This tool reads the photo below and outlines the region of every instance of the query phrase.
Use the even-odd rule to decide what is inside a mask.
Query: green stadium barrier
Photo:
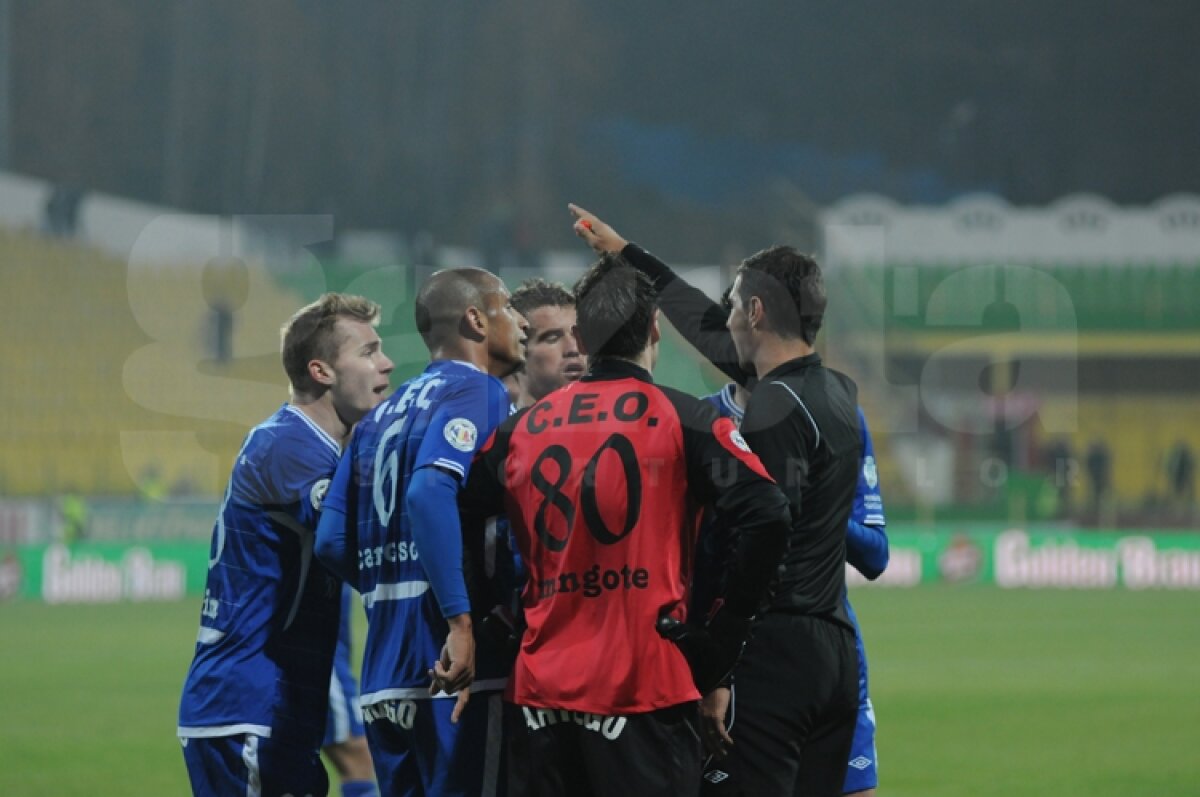
[[[208,567],[209,544],[196,542],[88,543],[22,546],[0,553],[0,598],[17,597],[53,604],[137,602],[171,600],[202,594]]]
[[[937,584],[989,584],[1005,589],[1123,589],[1200,590],[1200,534],[1163,532],[1069,531],[972,526],[920,528],[907,526],[889,530],[891,563],[881,579],[869,583],[848,566],[847,575],[851,587],[916,587]],[[104,603],[172,600],[202,595],[208,566],[209,543],[147,541],[126,543],[95,542],[19,545],[0,550],[0,600],[15,598],[48,603]]]

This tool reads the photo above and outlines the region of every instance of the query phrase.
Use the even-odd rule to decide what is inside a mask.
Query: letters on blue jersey
[[[329,506],[345,510],[347,569],[356,574],[355,585],[361,594],[369,621],[365,646],[361,689],[363,706],[384,700],[427,697],[428,669],[438,656],[448,630],[430,587],[405,504],[406,490],[416,472],[432,466],[465,481],[475,452],[510,411],[504,383],[468,364],[454,361],[434,361],[422,374],[406,383],[358,425],[348,455],[330,489]],[[445,510],[457,517],[457,507],[452,502]]]
[[[341,591],[338,582],[313,556],[313,530],[340,451],[338,444],[295,406],[286,405],[249,433],[237,457],[214,529],[199,633],[193,661],[185,683],[179,714],[180,737],[222,736],[248,732],[267,737],[287,736],[318,747],[322,738],[332,658],[338,635]]]

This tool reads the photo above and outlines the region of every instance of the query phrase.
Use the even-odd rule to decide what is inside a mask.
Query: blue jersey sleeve
[[[852,513],[847,528],[847,561],[869,579],[877,578],[886,568],[889,558],[889,550],[885,527],[886,523],[874,454],[873,444],[863,410],[859,407],[858,412],[862,438],[862,458]]]
[[[346,514],[350,492],[355,487],[352,483],[354,449],[341,458],[325,496],[322,506],[322,513],[316,532],[315,552],[325,565],[344,581],[357,587],[356,546],[353,536],[355,531],[352,523],[348,522]]]
[[[472,374],[455,390],[440,399],[413,465],[413,474],[405,495],[406,510],[412,522],[413,535],[427,576],[444,618],[470,611],[462,565],[463,553],[459,511],[456,499],[459,488],[466,481],[475,453],[499,423],[508,416],[510,404],[502,382],[484,374]]]
[[[415,473],[405,494],[405,507],[411,522],[413,538],[420,553],[422,565],[443,617],[449,618],[469,611],[470,607],[463,569],[463,549],[457,500],[459,485],[453,476],[437,468],[424,468]]]
[[[499,380],[478,373],[441,399],[431,420],[412,467],[414,473],[424,467],[435,467],[454,474],[460,483],[465,482],[475,453],[495,427],[508,416],[509,404],[507,394]]]

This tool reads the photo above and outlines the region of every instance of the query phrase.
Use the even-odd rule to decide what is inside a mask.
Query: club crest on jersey
[[[450,445],[461,452],[470,452],[475,449],[478,434],[476,426],[469,420],[465,418],[456,418],[446,424],[443,431],[445,438]]]
[[[323,500],[326,494],[331,481],[329,478],[319,480],[313,484],[310,490],[309,500],[314,511],[320,511]]]
[[[873,456],[866,456],[863,462],[863,473],[866,484],[869,488],[874,489],[878,484],[878,479],[876,463]]]
[[[739,449],[746,453],[752,453],[750,448],[738,430],[734,429],[730,434],[729,440]]]

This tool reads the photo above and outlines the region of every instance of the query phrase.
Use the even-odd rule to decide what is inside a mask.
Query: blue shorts
[[[299,797],[306,795],[320,796],[328,794],[329,780],[317,750],[302,751],[272,743],[270,738],[247,733],[232,736],[180,738],[193,796],[198,797],[229,797],[233,795],[261,795],[267,797],[289,794]]]
[[[867,698],[860,702],[856,726],[849,759],[845,784],[842,793],[848,794],[878,787],[877,757],[875,739],[875,717],[871,701]]]
[[[351,669],[348,650],[339,645],[335,656],[330,685],[329,706],[323,747],[345,742],[350,738],[364,736],[364,730],[358,698],[358,686]]]
[[[456,700],[444,698],[431,698],[383,701],[363,708],[367,738],[374,764],[380,794],[420,797],[424,795],[443,795],[447,797],[489,797],[505,794],[502,741],[503,711],[499,691],[473,695],[457,725],[449,721]]]

